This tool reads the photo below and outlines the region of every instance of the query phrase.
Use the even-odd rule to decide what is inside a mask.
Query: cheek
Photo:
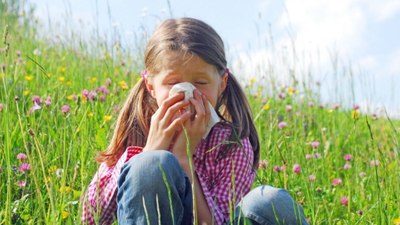
[[[156,92],[156,97],[157,105],[160,106],[163,102],[164,101],[169,97],[169,90],[160,90]]]

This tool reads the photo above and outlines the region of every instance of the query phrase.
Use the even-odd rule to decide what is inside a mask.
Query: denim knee
[[[246,195],[238,205],[236,211],[236,217],[243,217],[253,222],[253,224],[267,225],[284,224],[307,224],[302,207],[298,205],[285,189],[282,189],[264,185],[255,188]]]

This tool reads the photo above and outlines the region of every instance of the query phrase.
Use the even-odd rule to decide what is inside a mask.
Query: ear
[[[148,77],[145,77],[144,80],[146,87],[148,91],[151,95],[154,99],[155,98],[155,94],[154,87],[151,81],[150,82]]]
[[[225,90],[227,86],[228,78],[228,72],[225,72],[222,77],[221,80],[220,86],[219,89],[219,94],[223,93]]]

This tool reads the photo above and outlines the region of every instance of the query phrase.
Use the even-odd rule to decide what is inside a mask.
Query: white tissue
[[[170,96],[174,94],[179,92],[183,92],[185,95],[185,100],[189,99],[189,98],[193,97],[193,92],[196,88],[191,83],[187,82],[182,82],[184,83],[179,83],[174,85],[171,89],[169,93]],[[208,123],[207,130],[203,138],[206,138],[210,131],[213,126],[220,121],[220,119],[212,105],[208,102],[210,112],[211,116],[210,119]]]

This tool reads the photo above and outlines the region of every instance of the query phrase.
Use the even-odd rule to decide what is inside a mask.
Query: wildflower
[[[108,95],[110,93],[106,86],[104,85],[102,85],[99,89],[98,87],[98,92],[101,92],[105,94],[106,95]]]
[[[42,109],[41,108],[41,106],[36,103],[37,102],[34,102],[34,106],[31,107],[28,113],[28,114],[32,114],[34,111]]]
[[[395,219],[394,218],[393,223],[395,225],[400,225],[400,217]]]
[[[128,90],[129,89],[128,85],[124,84],[126,85],[122,85],[121,88],[124,90]]]
[[[348,205],[349,200],[347,196],[342,196],[340,199],[340,201],[341,205],[345,206],[349,206]]]
[[[27,75],[23,78],[27,81],[32,81],[33,80],[33,76],[31,75]]]
[[[373,113],[372,115],[372,119],[375,120],[379,119],[378,118],[378,117],[377,113]]]
[[[285,112],[291,112],[292,110],[292,106],[291,105],[287,105],[285,110],[287,111]]]
[[[110,78],[107,78],[106,82],[106,86],[110,86],[110,85],[112,81]]]
[[[17,182],[17,186],[21,187],[19,188],[24,188],[26,185],[26,180],[21,180]]]
[[[64,170],[60,168],[58,168],[55,172],[57,177],[60,178],[61,178],[64,172]]]
[[[89,92],[87,89],[84,89],[82,92],[82,96],[86,98],[88,98]]]
[[[20,153],[17,155],[17,159],[23,161],[27,158],[26,154],[22,153]]]
[[[314,157],[317,159],[321,159],[322,157],[320,153],[316,152],[315,154],[314,152]]]
[[[64,210],[63,210],[61,214],[62,218],[63,219],[67,219],[69,215],[69,212],[68,212]]]
[[[276,172],[280,172],[284,169],[280,166],[276,165],[273,167],[273,171]]]
[[[370,163],[371,166],[379,166],[380,165],[380,161],[376,159],[375,160],[371,160]]]
[[[308,107],[314,107],[314,102],[310,101],[308,105],[310,106]]]
[[[311,154],[306,154],[305,158],[308,160],[312,159],[314,156]]]
[[[100,97],[99,95],[99,100],[100,102],[104,102],[106,100],[106,96],[102,95]]]
[[[351,115],[354,120],[357,120],[359,117],[359,111],[357,110],[352,110],[352,111]]]
[[[20,50],[16,50],[16,54],[19,58],[21,55],[21,51]]]
[[[296,165],[295,163],[292,169],[292,170],[294,173],[299,175],[301,172],[301,166],[300,165],[296,163]]]
[[[316,190],[319,194],[320,193],[322,192],[322,188],[321,187],[317,187]]]
[[[38,56],[42,54],[40,50],[38,49],[34,49],[33,52],[34,55]]]
[[[286,128],[287,127],[287,123],[283,121],[282,121],[278,123],[278,128],[281,129]]]
[[[70,112],[70,107],[67,105],[63,105],[61,109],[62,113],[66,113],[65,114]]]
[[[316,176],[314,175],[310,175],[309,177],[309,181],[312,182],[314,182],[316,180]]]
[[[89,101],[93,101],[96,97],[97,96],[96,92],[91,91],[91,93],[90,91],[87,97]]]
[[[295,88],[291,87],[289,87],[287,91],[289,95],[293,95],[296,91]]]
[[[71,86],[72,84],[72,82],[70,81],[68,81],[64,84],[67,86]]]
[[[264,159],[265,160],[261,160],[259,163],[259,169],[266,169],[268,166],[268,161]]]
[[[343,165],[343,169],[347,170],[352,168],[351,164],[347,162],[346,162],[344,166]]]
[[[65,81],[65,77],[62,76],[57,79],[61,82],[64,82]]]
[[[279,93],[278,95],[279,99],[284,100],[286,97],[285,93]]]
[[[66,69],[65,67],[60,67],[59,71],[61,72],[59,73],[65,73]]]
[[[30,170],[31,168],[30,164],[28,163],[22,163],[20,167],[19,166],[19,171],[23,173],[25,173],[25,172]]]
[[[4,63],[3,62],[0,66],[0,67],[4,72],[6,68],[6,64]]]
[[[97,78],[96,77],[92,77],[91,80],[92,83],[96,83],[97,82]]]
[[[0,103],[0,113],[3,109],[3,105],[4,104]]]
[[[47,106],[50,106],[51,104],[51,97],[49,96],[48,95],[45,101],[45,105]]]
[[[269,111],[270,105],[269,104],[265,104],[263,107],[263,110],[267,111],[268,109]]]
[[[342,184],[342,180],[339,178],[335,178],[334,180],[333,178],[332,185],[333,187],[334,185],[334,187]]]
[[[351,161],[352,159],[352,155],[351,154],[348,154],[344,155],[344,160],[347,161]]]
[[[60,192],[61,193],[70,193],[74,190],[70,187],[68,186],[62,186],[62,188],[61,186],[59,190]]]
[[[39,105],[43,104],[42,103],[42,99],[40,98],[41,97],[36,95],[32,97],[32,101],[33,103],[37,103]]]
[[[319,147],[320,143],[319,141],[313,141],[311,144],[311,145],[313,149],[317,149]]]
[[[335,110],[339,109],[340,105],[341,104],[337,103],[335,105],[334,103],[333,109]]]
[[[356,104],[353,106],[353,110],[359,110],[360,108],[360,106]]]
[[[111,121],[112,117],[112,115],[105,115],[103,119],[104,119],[104,122],[108,122]]]
[[[357,214],[362,215],[363,215],[363,210],[357,210]],[[400,225],[400,223],[398,224]]]
[[[366,173],[364,172],[360,172],[359,175],[361,178],[362,178],[366,176]]]
[[[87,115],[89,117],[93,117],[94,115],[94,113],[92,112],[88,112]]]

